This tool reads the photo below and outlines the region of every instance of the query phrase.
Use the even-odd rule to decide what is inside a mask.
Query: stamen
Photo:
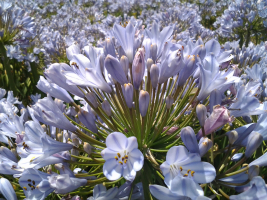
[[[127,163],[127,159],[125,159],[124,161],[125,165]]]
[[[29,182],[31,182],[31,179],[26,180]]]
[[[187,170],[187,174],[190,174],[188,173],[192,170],[188,169],[190,170]]]
[[[183,169],[180,165],[180,171],[184,170]]]
[[[118,157],[120,158],[121,157],[120,153],[117,153]]]
[[[118,158],[119,157],[115,156],[115,159],[118,160]]]
[[[23,189],[27,190],[26,186],[25,188],[24,186]]]
[[[35,185],[35,181],[34,180],[32,181],[33,185]]]
[[[193,171],[191,171],[191,174],[192,178],[195,172]]]
[[[184,174],[184,177],[188,177],[188,174]]]
[[[128,155],[125,155],[125,158],[128,159]]]
[[[123,165],[123,162],[119,161],[120,164]]]

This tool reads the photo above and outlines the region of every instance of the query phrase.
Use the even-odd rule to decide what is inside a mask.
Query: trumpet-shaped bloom
[[[69,174],[60,174],[62,175],[53,174],[53,175],[48,177],[48,182],[49,182],[51,187],[55,189],[55,193],[64,194],[68,193],[82,186],[86,185],[87,181],[86,179],[82,179],[71,177],[70,178]]]
[[[22,174],[21,178],[19,179],[19,183],[22,188],[23,188],[24,192],[25,195],[27,199],[40,200],[42,200],[52,192],[54,191],[54,188],[51,187],[49,183],[47,178],[52,175],[36,170],[37,169],[26,169]]]
[[[189,153],[187,149],[183,146],[176,146],[171,148],[170,148],[168,152],[167,153],[166,160],[160,167],[165,178],[164,181],[167,186],[170,187],[174,178],[178,175],[184,175],[190,173],[192,174],[192,177],[195,182],[200,183],[208,183],[214,180],[216,173],[215,168],[209,163],[205,162],[201,162],[201,158],[199,154],[197,153]]]
[[[34,115],[35,118],[40,121],[44,123],[49,125],[54,126],[61,129],[66,129],[71,131],[75,131],[76,129],[76,127],[72,125],[62,113],[62,112],[55,103],[49,95],[48,96],[40,100],[33,106],[32,107]]]
[[[185,199],[198,200],[207,200],[211,198],[209,198],[204,196],[204,193],[201,187],[190,177],[186,177],[176,176],[173,180],[169,188],[169,189],[162,186],[156,185],[150,185],[149,188],[152,195],[156,198],[160,200],[164,199],[173,200],[181,200]]]
[[[115,37],[118,41],[125,53],[130,63],[132,63],[134,55],[135,50],[134,47],[134,43],[135,29],[131,22],[129,22],[125,28],[117,24],[114,24],[113,31]]]
[[[123,176],[127,180],[133,180],[136,175],[136,171],[139,171],[143,167],[144,161],[144,156],[138,148],[137,139],[134,137],[130,137],[128,138],[123,134],[119,132],[113,132],[106,138],[106,142],[107,148],[102,151],[101,154],[106,161],[103,167],[103,172],[106,177],[110,180],[116,180]]]
[[[234,195],[230,196],[230,200],[261,200],[266,199],[267,193],[267,188],[265,184],[265,181],[259,176],[257,176],[253,178],[250,183],[251,185],[246,191],[238,195]]]
[[[93,197],[90,197],[86,200],[113,200],[115,196],[116,196],[118,192],[118,188],[116,187],[112,188],[108,190],[106,190],[106,187],[101,184],[99,184],[95,186],[93,190]]]

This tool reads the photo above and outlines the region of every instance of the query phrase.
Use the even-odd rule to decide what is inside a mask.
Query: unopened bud
[[[201,137],[201,138],[198,145],[199,147],[200,155],[201,157],[207,153],[212,146],[213,145],[211,140],[206,137]]]
[[[153,88],[155,89],[157,87],[159,75],[159,69],[157,65],[155,64],[154,63],[151,67],[150,71],[151,83]]]
[[[245,156],[247,158],[249,158],[261,144],[263,140],[263,139],[262,135],[256,132],[252,132],[252,134],[251,132],[248,138],[248,142],[246,147]]]
[[[248,176],[251,181],[254,177],[259,175],[259,166],[257,165],[251,165],[253,166],[249,166],[248,172]]]
[[[109,102],[106,100],[104,100],[102,104],[102,108],[108,116],[111,116],[112,112],[111,113],[111,108]]]
[[[117,59],[110,55],[107,55],[107,56],[104,63],[105,67],[108,72],[112,77],[113,78],[122,85],[128,82],[128,81],[124,72],[123,68],[120,63]]]
[[[167,109],[170,109],[174,102],[174,100],[172,96],[170,94],[166,99],[166,101],[165,99]]]
[[[96,133],[98,132],[98,130],[95,123],[95,116],[91,113],[87,112],[83,110],[80,110],[78,114],[78,117],[79,119],[85,126],[87,128],[93,132]]]
[[[196,108],[196,113],[201,127],[204,127],[205,122],[207,118],[207,110],[206,106],[205,106],[202,104],[198,104]]]
[[[238,137],[238,132],[234,130],[232,131],[230,131],[228,135],[229,142],[230,144],[234,144],[235,140],[236,141]]]
[[[129,84],[124,84],[123,88],[123,92],[126,103],[129,108],[132,108],[133,106],[133,88],[132,84],[128,83]]]
[[[144,117],[146,115],[149,103],[150,97],[148,92],[143,90],[141,90],[139,96],[139,108],[141,116]]]
[[[105,58],[104,54],[101,54],[99,58],[99,62],[101,73],[104,73],[104,62]]]
[[[147,71],[150,72],[151,66],[154,64],[152,59],[150,58],[148,58],[147,61]]]
[[[83,149],[84,147],[84,152],[85,150],[88,154],[89,155],[90,155],[92,151],[92,147],[89,143],[85,142],[84,141]]]
[[[150,53],[151,57],[155,64],[157,57],[157,43],[156,45],[155,43],[151,45],[150,48]]]
[[[186,147],[189,151],[191,153],[199,153],[199,149],[195,133],[193,129],[189,126],[182,128],[181,131],[180,135],[182,140]]]
[[[40,126],[43,128],[44,132],[48,131],[47,130],[46,125],[44,124]]]
[[[85,97],[86,97],[87,100],[91,103],[94,108],[97,108],[98,106],[97,98],[96,97],[94,93],[90,92],[91,93],[87,93]]]
[[[63,140],[63,134],[62,133],[58,133],[57,135],[58,141],[62,142]]]
[[[73,143],[77,148],[79,145],[79,139],[77,138],[73,138],[72,143],[73,141]]]
[[[114,57],[116,57],[115,49],[113,44],[114,44],[110,38],[107,38],[104,43],[104,51],[105,55],[108,55],[109,54],[113,56]]]
[[[145,70],[145,68],[144,49],[142,49],[140,48],[137,52],[134,58],[132,65],[132,71],[133,85],[136,90],[138,90],[141,83],[142,82]]]
[[[127,78],[128,74],[129,62],[128,58],[124,55],[123,55],[120,60],[120,63]]]

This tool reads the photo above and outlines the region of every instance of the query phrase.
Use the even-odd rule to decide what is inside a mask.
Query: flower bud
[[[58,133],[57,135],[58,141],[62,142],[63,140],[63,134],[62,133]]]
[[[129,84],[124,84],[123,88],[123,92],[126,103],[129,108],[132,108],[133,106],[133,87],[131,83],[127,83]]]
[[[150,72],[151,66],[154,64],[152,59],[150,58],[148,58],[147,61],[147,71]]]
[[[71,154],[77,156],[79,155],[79,151],[76,149],[71,149]],[[78,159],[74,157],[71,157],[71,158],[72,161],[76,161]]]
[[[206,106],[205,106],[202,104],[198,104],[196,108],[196,112],[197,116],[198,119],[201,127],[204,127],[205,122],[207,118],[207,110]]]
[[[248,138],[248,141],[246,146],[245,157],[248,158],[250,157],[261,144],[263,140],[263,139],[262,135],[256,132],[252,132],[252,134],[251,132]]]
[[[142,82],[145,70],[145,68],[144,49],[140,48],[137,52],[134,58],[132,65],[132,73],[133,85],[136,90],[138,90],[141,83]]]
[[[122,85],[128,82],[128,81],[125,74],[123,69],[120,63],[117,59],[110,55],[107,55],[107,56],[104,63],[105,67],[108,72],[112,77],[113,78]]]
[[[139,108],[141,116],[144,117],[146,115],[149,103],[150,97],[148,92],[143,90],[141,90],[139,96]]]
[[[89,143],[85,142],[84,141],[83,149],[84,147],[84,152],[85,150],[88,154],[89,155],[90,155],[92,151],[92,147]]]
[[[193,129],[189,126],[182,128],[180,135],[182,140],[184,143],[187,149],[188,149],[190,153],[199,153],[199,149],[195,133]]]
[[[235,162],[240,160],[243,155],[243,153],[236,153],[238,154],[234,154],[232,158],[230,159]]]
[[[107,38],[104,43],[104,51],[105,55],[106,55],[110,54],[111,56],[116,57],[115,49],[112,41],[110,38]]]
[[[159,74],[159,69],[157,65],[155,64],[154,63],[151,67],[150,71],[151,83],[153,88],[155,89],[157,87]]]
[[[155,43],[151,45],[150,48],[150,56],[154,62],[155,64],[157,57],[157,43],[156,45]]]
[[[200,155],[201,157],[207,153],[212,146],[213,145],[211,140],[206,137],[202,137],[199,142],[198,147],[199,145],[199,149]]]
[[[255,177],[259,175],[259,166],[257,165],[251,165],[253,166],[249,166],[248,172],[248,176],[251,181],[254,177]]]
[[[86,127],[87,128],[93,132],[96,133],[98,132],[98,130],[95,123],[95,116],[91,113],[87,112],[83,110],[80,110],[78,114],[78,117],[79,119]]]
[[[228,135],[229,142],[230,144],[234,144],[235,140],[236,141],[238,137],[238,132],[234,130],[232,131],[230,131]]]
[[[127,78],[128,74],[129,62],[129,59],[124,55],[123,55],[120,60],[120,63]]]
[[[165,99],[167,109],[170,109],[174,102],[174,100],[172,96],[170,94],[166,99],[166,101]]]
[[[90,92],[91,93],[87,93],[85,97],[86,97],[87,100],[91,103],[94,108],[97,108],[98,106],[97,98],[96,97],[94,93]]]
[[[102,104],[102,108],[108,116],[111,116],[112,112],[111,113],[111,108],[109,102],[106,100],[104,100]]]

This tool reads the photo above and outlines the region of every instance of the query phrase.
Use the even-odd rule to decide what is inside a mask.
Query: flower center
[[[35,183],[35,181],[30,179],[26,180],[29,182],[28,185],[29,188],[28,188],[25,186],[22,188],[27,191],[29,189],[30,190],[34,190],[36,188]]]
[[[125,149],[123,152],[124,153],[117,153],[117,156],[114,157],[118,163],[122,165],[126,165],[126,164],[128,160],[129,151],[128,153]]]

